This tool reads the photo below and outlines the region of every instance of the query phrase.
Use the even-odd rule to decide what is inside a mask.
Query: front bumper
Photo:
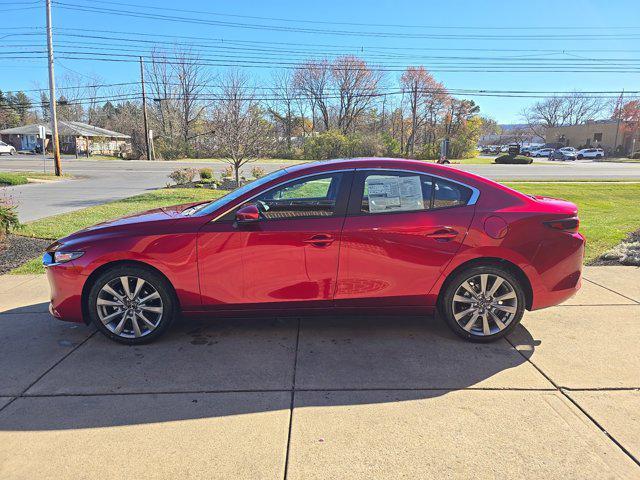
[[[80,323],[84,322],[82,307],[82,290],[87,277],[79,273],[79,268],[74,266],[72,261],[64,264],[46,266],[46,273],[50,288],[50,301],[49,310],[52,315],[61,320]]]

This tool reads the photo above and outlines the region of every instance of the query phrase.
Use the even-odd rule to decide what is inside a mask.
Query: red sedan
[[[500,338],[515,328],[525,309],[534,310],[558,304],[573,295],[579,289],[584,246],[575,204],[562,200],[526,195],[481,177],[452,168],[417,161],[390,159],[359,159],[326,161],[296,166],[274,172],[211,202],[158,209],[93,226],[53,243],[43,257],[51,288],[51,314],[66,321],[93,323],[110,339],[134,345],[155,339],[167,330],[178,314],[220,316],[242,313],[297,314],[331,310],[345,312],[432,312],[437,308],[452,330],[465,339],[484,342]]]

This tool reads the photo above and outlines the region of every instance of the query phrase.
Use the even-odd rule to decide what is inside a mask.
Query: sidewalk
[[[128,347],[112,343],[86,326],[55,321],[47,312],[48,287],[43,276],[0,276],[0,478],[245,478],[250,479],[497,478],[640,478],[640,269],[632,267],[586,267],[582,291],[563,305],[526,314],[521,326],[507,339],[488,345],[468,344],[454,337],[439,319],[416,317],[357,317],[228,319],[182,322],[151,346]]]

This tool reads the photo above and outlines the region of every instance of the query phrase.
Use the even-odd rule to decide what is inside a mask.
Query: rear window
[[[440,178],[435,178],[434,187],[434,191],[433,208],[447,208],[459,206],[467,204],[472,194],[472,190],[459,184],[454,183]]]

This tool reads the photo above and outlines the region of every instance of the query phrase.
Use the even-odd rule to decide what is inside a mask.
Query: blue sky
[[[236,42],[282,42],[278,44],[250,44],[261,49],[280,48],[279,61],[295,60],[301,53],[286,53],[294,49],[318,52],[356,53],[395,69],[407,64],[424,64],[446,87],[456,89],[563,91],[640,90],[640,72],[638,62],[632,63],[633,73],[611,72],[553,73],[546,71],[524,72],[437,71],[466,68],[450,57],[461,56],[481,67],[505,68],[500,56],[521,57],[528,66],[534,61],[542,65],[581,61],[585,58],[597,58],[602,71],[625,60],[640,59],[640,11],[636,1],[487,1],[449,2],[413,1],[321,1],[243,2],[120,0],[101,1],[59,0],[68,6],[54,5],[54,15],[57,74],[61,76],[68,72],[97,77],[106,83],[137,81],[139,73],[137,64],[125,62],[116,63],[62,58],[85,41],[93,42],[94,51],[108,53],[110,48],[124,47],[131,54],[149,48],[152,43],[119,45],[118,38],[128,38],[125,34],[105,33],[112,31],[222,39],[230,46]],[[0,32],[0,55],[37,49],[45,45],[44,31],[16,27],[43,27],[44,7],[40,2],[24,1],[0,2],[3,20]],[[45,87],[47,83],[46,59],[0,59],[0,89],[4,91]],[[498,98],[474,96],[483,113],[503,123],[520,122],[520,110],[536,100],[529,98]],[[118,10],[203,20],[244,24],[245,28],[230,25],[189,23],[119,15]],[[173,11],[167,9],[184,9],[223,14],[298,20],[293,22]],[[270,78],[271,70],[268,63],[248,69],[257,80]],[[257,25],[318,30],[314,32],[278,31],[253,27]],[[88,40],[66,36],[73,33],[113,38]],[[259,51],[245,53],[257,61],[272,58]],[[200,47],[207,57],[216,57],[222,50]],[[78,11],[84,7],[109,9],[110,13]],[[400,73],[387,72],[389,86],[393,86]],[[594,35],[589,38],[554,38],[559,35]],[[397,37],[397,33],[413,35],[429,34],[429,38]],[[300,20],[319,22],[340,22],[353,24],[304,23]],[[159,37],[137,37],[154,41]],[[154,6],[153,11],[137,6]],[[369,35],[353,35],[364,31]]]

